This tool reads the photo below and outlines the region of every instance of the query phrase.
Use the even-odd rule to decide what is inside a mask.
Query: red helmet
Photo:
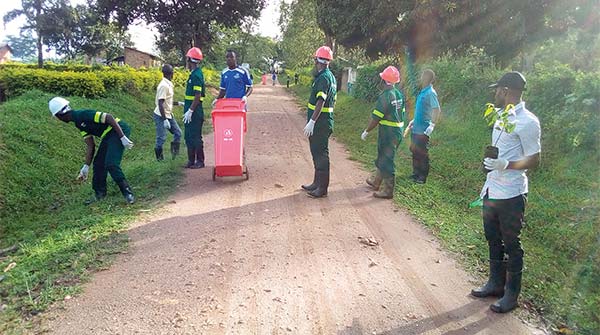
[[[394,84],[400,82],[400,75],[399,71],[396,67],[392,66],[388,66],[378,75],[386,82]]]
[[[323,46],[319,48],[318,48],[315,54],[316,59],[317,58],[324,59],[329,61],[333,60],[333,51],[327,46]]]
[[[199,60],[197,61],[203,60],[203,55],[201,49],[196,47],[191,47],[186,54],[187,57],[193,60]]]

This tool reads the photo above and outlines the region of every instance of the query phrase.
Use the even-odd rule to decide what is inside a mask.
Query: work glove
[[[82,167],[76,180],[86,181],[88,177],[89,171],[89,165],[85,164]]]
[[[177,104],[179,106],[183,106],[186,104],[184,102],[180,101],[178,101]]]
[[[501,158],[496,159],[490,158],[485,158],[484,161],[484,165],[486,169],[491,171],[496,170],[500,171],[504,170],[508,167],[509,163],[509,161],[505,159]]]
[[[433,131],[435,127],[435,124],[434,123],[430,123],[430,124],[426,129],[424,132],[425,135],[430,136]]]
[[[134,144],[128,137],[124,135],[124,136],[120,138],[122,145],[127,149],[131,149],[134,145]]]
[[[312,136],[314,131],[315,121],[311,119],[311,120],[308,121],[304,129],[304,135],[308,137]]]
[[[218,99],[214,99],[211,104],[212,104],[213,109],[216,105]]]
[[[190,109],[188,109],[185,113],[183,118],[183,122],[186,124],[191,122],[192,118],[193,111]]]
[[[163,122],[163,125],[165,129],[170,130],[171,126],[169,119],[165,119]]]
[[[365,129],[361,135],[361,139],[364,141],[366,141],[367,135],[368,137],[368,133]]]
[[[245,95],[241,98],[244,103],[247,103],[247,95],[246,97]]]

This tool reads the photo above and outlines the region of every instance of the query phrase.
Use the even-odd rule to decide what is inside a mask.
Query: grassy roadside
[[[598,179],[589,176],[598,176],[597,158],[576,153],[563,157],[555,157],[549,151],[540,169],[530,174],[531,191],[526,216],[527,223],[522,234],[525,256],[523,299],[526,305],[538,311],[557,330],[563,326],[580,334],[590,335],[600,333],[600,261],[600,226],[598,222]],[[487,273],[487,244],[484,238],[480,210],[466,208],[469,202],[476,199],[485,179],[479,168],[483,146],[489,142],[489,133],[477,104],[465,105],[463,101],[442,101],[445,118],[433,134],[431,151],[432,169],[427,185],[418,185],[407,180],[412,169],[407,139],[402,144],[396,161],[397,177],[394,201],[406,209],[440,238],[445,247],[454,253],[469,272],[482,276]],[[376,134],[371,134],[365,143],[359,137],[367,124],[373,105],[340,93],[337,98],[334,135],[350,150],[351,158],[365,164],[366,169],[373,169],[373,161],[376,155]],[[296,85],[290,89],[303,102],[309,94],[309,88]]]
[[[0,209],[0,249],[16,245],[19,249],[0,257],[0,333],[21,333],[29,327],[31,317],[43,311],[53,302],[79,291],[79,284],[89,278],[93,271],[106,267],[116,255],[126,249],[128,239],[125,231],[129,223],[139,215],[157,208],[167,195],[173,192],[180,179],[185,158],[185,147],[182,143],[181,154],[176,160],[155,161],[153,149],[155,137],[154,124],[151,117],[154,106],[154,93],[150,92],[135,96],[121,93],[114,93],[105,98],[92,100],[78,97],[67,97],[74,108],[88,108],[109,112],[129,123],[132,129],[131,138],[136,146],[125,153],[122,166],[138,200],[134,206],[126,206],[118,189],[109,177],[108,199],[87,207],[82,202],[93,194],[90,180],[84,183],[74,181],[83,161],[85,146],[73,124],[65,124],[50,117],[46,103],[53,95],[35,90],[0,105]],[[182,107],[175,107],[175,113],[179,122],[182,116]],[[210,128],[210,116],[207,114],[205,132]],[[183,97],[183,89],[176,89],[176,97]],[[170,157],[167,143],[165,156]],[[210,98],[204,105],[210,106]]]

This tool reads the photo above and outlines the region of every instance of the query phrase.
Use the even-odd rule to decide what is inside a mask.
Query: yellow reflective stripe
[[[333,107],[323,107],[321,111],[321,112],[326,113],[332,113],[333,111]],[[309,103],[308,102],[308,107],[309,109],[314,111],[316,107],[316,106]]]
[[[202,92],[202,87],[200,86],[193,86],[193,90],[197,91]]]
[[[90,135],[85,131],[80,131],[80,133],[82,137],[87,137],[85,136]]]
[[[317,93],[316,96],[317,98],[322,97],[325,101],[327,98],[327,94],[324,92],[321,91]]]
[[[94,118],[94,122],[96,123],[100,123],[100,119],[102,114],[101,112],[96,112]]]
[[[404,122],[394,122],[386,120],[381,120],[379,123],[379,124],[387,126],[400,128],[404,126]]]
[[[384,114],[376,109],[374,109],[372,114],[381,118],[385,117],[384,116]]]
[[[103,133],[102,132],[101,138],[103,138],[113,129],[112,126],[108,126]],[[120,120],[121,119],[117,118],[114,120],[118,123]]]
[[[195,96],[187,96],[186,94],[185,99],[186,100],[194,100],[195,98]],[[200,97],[200,101],[204,101],[204,97]]]

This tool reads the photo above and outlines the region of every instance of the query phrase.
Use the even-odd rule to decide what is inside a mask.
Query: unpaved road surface
[[[250,100],[246,153],[250,170],[250,181],[231,180],[212,182],[210,168],[186,171],[185,184],[157,214],[134,224],[130,229],[131,249],[108,270],[97,273],[81,295],[59,305],[45,317],[42,328],[56,334],[463,334],[530,334],[535,332],[511,315],[495,315],[487,309],[492,300],[476,300],[467,296],[474,283],[441,248],[433,236],[390,201],[374,199],[364,182],[368,174],[348,159],[344,148],[339,143],[331,142],[332,182],[328,199],[310,199],[298,187],[312,178],[312,163],[307,140],[303,135],[304,117],[294,99],[280,87],[258,86]],[[207,137],[207,166],[213,163],[212,136]],[[360,243],[359,236],[379,242],[375,247]]]

